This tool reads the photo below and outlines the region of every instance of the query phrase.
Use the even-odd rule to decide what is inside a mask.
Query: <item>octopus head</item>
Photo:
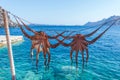
[[[76,34],[76,38],[79,39],[85,39],[84,35],[80,34]]]

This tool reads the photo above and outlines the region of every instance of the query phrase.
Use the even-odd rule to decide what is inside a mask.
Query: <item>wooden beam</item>
[[[3,16],[4,22],[4,26],[6,34],[7,45],[8,49],[8,53],[10,61],[10,65],[12,76],[12,80],[16,80],[15,73],[14,61],[13,58],[12,49],[10,37],[9,27],[8,16],[7,12],[4,10],[3,11]]]

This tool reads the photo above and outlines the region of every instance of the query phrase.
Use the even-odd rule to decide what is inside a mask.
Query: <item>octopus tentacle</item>
[[[89,34],[85,35],[85,37],[89,37],[93,35],[95,33],[103,26],[111,22],[119,20],[120,18],[117,19],[113,20],[112,20],[105,22],[99,27],[95,30]]]
[[[82,53],[82,60],[84,66],[84,52],[82,50],[81,55]]]
[[[74,39],[71,43],[67,43],[69,44],[62,42],[67,38],[69,37],[66,37],[62,40],[60,40],[56,38],[57,41],[61,44],[66,47],[70,46],[74,44]],[[72,34],[71,32],[68,36]]]
[[[62,45],[66,47],[71,46],[71,43],[68,44],[66,43],[61,42]]]
[[[86,47],[85,51],[86,49],[86,63],[87,63],[89,58],[88,49]]]
[[[39,33],[34,30],[30,28],[19,18],[18,18],[25,27],[26,29],[36,34],[37,34]]]
[[[61,45],[68,47],[69,45],[70,47],[72,43],[70,43],[68,44],[63,42],[63,41],[65,38],[63,40],[55,39],[59,41],[59,44],[63,44]]]
[[[46,56],[46,52],[43,47],[43,50],[44,62],[45,67],[47,62]]]
[[[49,66],[51,55],[49,51],[47,51],[48,55],[48,61],[47,66]]]
[[[37,49],[36,56],[36,67],[38,70],[38,66],[39,58],[39,51]]]
[[[16,18],[15,16],[15,19],[22,32],[26,37],[32,40],[33,38],[33,36],[29,36],[24,30],[22,27],[22,25],[20,25],[20,24]]]
[[[52,48],[55,48],[60,45],[60,42],[59,42],[55,44],[50,44],[51,49]],[[56,38],[56,40],[60,40],[58,39]]]
[[[104,33],[112,27],[112,25],[114,25],[116,21],[114,22],[106,29],[100,34],[95,38],[92,40],[87,42],[90,44],[92,44],[98,40]]]
[[[76,57],[75,55],[76,63],[76,68],[78,68],[78,50],[76,50]]]
[[[30,51],[30,56],[32,60],[33,57],[33,46],[32,44]]]
[[[46,54],[44,54],[44,63],[45,67],[47,65],[46,62],[47,64]]]
[[[79,46],[78,44],[77,47],[81,52],[84,51],[84,47],[81,42],[80,44],[79,42]]]
[[[61,35],[61,37],[66,38],[64,39],[69,39],[74,38],[74,36],[70,36],[71,34],[75,32],[76,31],[72,31],[72,32],[68,34],[68,36]],[[55,33],[60,34],[58,32]]]
[[[82,42],[81,45],[82,50],[80,51],[84,51],[87,47],[88,46],[85,46]]]
[[[76,44],[77,42],[77,41],[73,39],[70,46],[72,46]],[[70,44],[70,43],[69,42],[69,44]]]
[[[59,42],[55,44],[50,44],[51,48],[55,48],[61,44],[65,39],[61,40],[60,41],[57,37],[56,40]]]
[[[72,62],[72,58],[73,50],[71,48],[70,54],[71,64]]]
[[[108,23],[109,22],[106,22],[103,24],[95,30],[92,32],[83,36],[88,37],[89,37],[93,35],[95,33],[102,27]]]
[[[50,44],[50,46],[51,48],[55,48],[61,44],[59,43],[55,43],[57,44]]]
[[[47,35],[49,39],[56,39],[57,38],[66,32],[67,31],[63,31],[63,32],[55,36],[51,36]]]

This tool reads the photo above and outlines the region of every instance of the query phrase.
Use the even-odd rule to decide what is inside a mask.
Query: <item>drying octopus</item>
[[[44,58],[44,64],[45,66],[49,66],[50,60],[51,54],[50,56],[49,48],[55,48],[60,45],[60,43],[52,44],[50,43],[48,39],[57,39],[60,35],[61,37],[63,33],[64,34],[66,31],[63,32],[55,36],[50,36],[45,33],[46,32],[40,31],[38,32],[33,30],[26,25],[23,21],[19,19],[23,25],[24,25],[26,29],[34,33],[34,35],[32,36],[28,35],[22,27],[22,26],[16,18],[15,18],[18,24],[18,25],[20,28],[22,32],[25,36],[26,37],[32,41],[32,44],[30,52],[31,56],[31,60],[32,59],[33,53],[33,49],[36,49],[36,67],[38,67],[39,55],[40,52],[43,52]],[[48,60],[47,62],[46,55],[47,53],[48,55]]]
[[[85,35],[81,34],[77,34],[72,36],[63,36],[62,34],[63,39],[64,38],[61,42],[61,40],[57,39],[63,46],[68,47],[70,46],[71,48],[70,55],[71,63],[73,61],[72,58],[73,51],[77,52],[76,53],[75,55],[76,67],[78,67],[78,52],[80,51],[82,55],[82,62],[84,66],[84,51],[86,51],[86,64],[88,61],[89,56],[88,51],[88,45],[95,43],[109,28],[110,30],[110,27],[116,22],[114,22],[110,25],[109,26],[108,28],[107,28],[100,34],[96,37],[90,41],[89,42],[86,38],[91,36],[97,32],[102,26],[107,24],[107,22],[103,24],[95,30],[89,34]],[[69,43],[66,43],[62,41],[65,40],[66,39],[71,39],[73,40]]]

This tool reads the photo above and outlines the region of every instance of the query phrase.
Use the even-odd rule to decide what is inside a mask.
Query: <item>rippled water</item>
[[[50,49],[51,55],[51,61],[49,70],[45,70],[45,68],[43,64],[44,58],[43,60],[43,56],[42,52],[40,55],[39,62],[39,68],[38,72],[36,71],[35,60],[35,53],[34,55],[34,59],[33,64],[31,63],[30,56],[30,50],[31,44],[30,40],[24,37],[24,42],[20,42],[16,44],[13,45],[13,51],[14,59],[15,63],[16,73],[17,80],[120,80],[120,27],[112,27],[109,31],[102,36],[97,42],[91,45],[89,45],[89,55],[90,55],[88,63],[84,68],[85,69],[82,69],[81,54],[79,54],[79,63],[78,65],[79,67],[76,71],[75,62],[71,67],[69,55],[70,51],[70,47],[66,48],[67,47],[60,46],[55,49]],[[0,49],[0,80],[11,80],[11,74],[9,66],[10,66],[9,61],[7,50],[7,49],[8,48],[4,47]],[[31,27],[34,28],[36,30],[42,30],[46,32],[47,34],[51,35],[55,35],[55,32],[53,31],[47,31],[50,30],[55,30],[59,32],[63,31],[64,30],[82,30],[80,29],[85,28],[87,27],[73,26],[45,26],[41,27]],[[19,28],[11,28],[10,30],[12,35],[22,35],[22,34]],[[91,32],[95,28],[87,30],[78,32],[75,33],[81,33],[86,34]],[[87,38],[90,40],[99,34],[103,29],[102,29],[92,37],[91,38]],[[0,34],[4,34],[4,29],[2,28],[0,28]],[[58,41],[52,40],[50,40],[51,43],[55,43]],[[67,35],[68,33],[64,34]],[[33,35],[30,33],[29,33],[29,34]]]

